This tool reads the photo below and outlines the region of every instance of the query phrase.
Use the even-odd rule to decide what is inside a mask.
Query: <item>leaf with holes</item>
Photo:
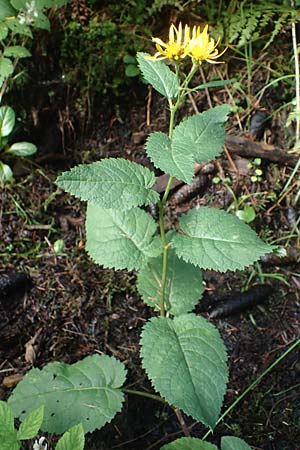
[[[85,433],[90,432],[105,425],[120,411],[124,400],[124,395],[120,388],[125,380],[126,371],[124,365],[113,357],[95,354],[87,357],[77,363],[70,365],[63,363],[50,363],[41,370],[35,368],[30,371],[14,390],[8,401],[16,417],[22,418],[41,405],[45,405],[44,418],[41,428],[44,432],[61,434],[73,426],[82,423]]]
[[[176,76],[164,62],[160,61],[156,61],[150,60],[151,56],[146,53],[138,52],[137,57],[138,64],[143,76],[146,80],[149,83],[161,94],[166,98],[171,99],[177,97],[179,93],[179,85],[178,80]]]
[[[195,306],[198,302],[202,295],[204,290],[203,285],[202,275],[199,269],[190,264],[183,261],[178,258],[173,250],[169,250],[166,286],[166,299],[167,309],[172,315],[177,316],[192,311]],[[162,271],[162,256],[148,261],[147,266],[139,272],[138,279],[138,290],[146,304],[156,310],[160,310],[160,290]]]
[[[222,152],[225,138],[225,133],[224,124],[230,111],[230,106],[225,104],[208,110],[200,114],[194,115],[182,121],[174,130],[172,138],[172,144],[177,147],[177,152],[184,155],[187,148],[191,154],[192,153],[195,161],[199,163],[209,161],[214,159]]]
[[[214,445],[208,442],[203,441],[199,439],[190,437],[183,437],[163,446],[160,450],[218,450],[218,448]]]
[[[105,208],[126,210],[139,205],[155,203],[159,200],[159,195],[150,189],[155,182],[155,174],[145,167],[130,161],[120,158],[109,158],[87,165],[80,165],[60,175],[57,179],[58,186],[82,200],[86,200]]]
[[[262,255],[272,252],[272,247],[261,240],[251,228],[236,217],[216,208],[201,207],[190,211],[180,219],[180,232],[173,236],[171,241],[178,256],[184,260],[198,266],[203,269],[211,269],[222,272],[229,270],[240,270],[258,260]]]
[[[80,424],[71,428],[66,432],[64,434],[59,440],[56,446],[55,450],[83,450],[85,441],[84,434],[84,430],[81,424]]]
[[[187,183],[191,183],[194,173],[194,161],[193,154],[189,151],[189,147],[185,146],[185,149],[175,143],[165,134],[161,132],[155,132],[149,135],[146,145],[146,151],[153,164],[164,172]]]
[[[99,206],[89,203],[87,208],[86,231],[87,238],[86,249],[88,254],[96,263],[108,268],[138,270],[145,266],[149,258],[158,256],[162,251],[160,238],[156,235],[157,227],[155,222],[149,214],[139,208],[135,208],[128,211],[119,211],[100,208]]]
[[[143,365],[155,389],[172,405],[182,410],[189,415],[213,429],[218,419],[226,388],[227,378],[226,351],[222,340],[217,329],[204,318],[193,314],[187,314],[176,317],[172,320],[164,317],[153,318],[144,326],[141,341],[141,355]]]
[[[251,447],[243,440],[236,437],[230,436],[226,436],[221,438],[221,450],[251,450]]]

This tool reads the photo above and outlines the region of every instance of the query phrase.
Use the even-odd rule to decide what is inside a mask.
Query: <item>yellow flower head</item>
[[[208,25],[206,25],[201,33],[199,25],[198,27],[194,26],[192,32],[192,38],[189,40],[187,52],[190,57],[196,62],[200,64],[204,61],[214,64],[222,63],[214,60],[218,58],[226,51],[226,49],[220,53],[217,48],[219,41],[215,42],[213,38],[209,36],[208,31]]]
[[[157,53],[150,59],[157,60],[161,60],[167,58],[174,61],[177,61],[184,58],[187,54],[186,50],[190,41],[190,29],[188,25],[185,25],[184,33],[183,34],[182,24],[180,23],[177,30],[174,24],[171,24],[169,31],[169,39],[167,43],[163,42],[160,38],[153,37],[152,40],[156,45]]]

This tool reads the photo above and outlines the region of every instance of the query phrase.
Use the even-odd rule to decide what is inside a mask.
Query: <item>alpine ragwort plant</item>
[[[158,395],[133,391],[122,387],[125,380],[125,366],[114,357],[92,355],[72,365],[61,363],[49,363],[43,370],[33,369],[16,388],[8,402],[18,417],[41,404],[46,405],[42,430],[60,433],[81,422],[86,432],[99,428],[112,419],[121,408],[125,393],[132,393],[166,402],[213,429],[218,421],[228,379],[226,350],[218,330],[204,318],[191,312],[203,294],[202,269],[210,269],[218,271],[239,270],[251,264],[264,254],[272,251],[271,247],[260,240],[251,228],[236,217],[215,208],[201,207],[191,210],[179,219],[179,228],[165,233],[164,218],[169,193],[174,177],[190,184],[194,175],[194,164],[213,160],[222,152],[225,136],[224,125],[231,108],[225,104],[187,118],[176,125],[175,116],[189,91],[189,84],[201,63],[218,63],[219,53],[216,42],[209,36],[207,25],[201,33],[200,27],[189,28],[180,24],[178,28],[171,24],[168,43],[153,37],[157,52],[153,57],[142,52],[137,55],[138,63],[143,76],[155,89],[167,99],[170,111],[169,133],[153,132],[147,140],[146,151],[154,166],[170,176],[162,200],[152,188],[155,182],[155,174],[145,167],[121,158],[109,158],[93,163],[76,167],[58,177],[57,182],[61,188],[87,202],[86,231],[86,249],[91,258],[98,264],[108,268],[134,270],[138,272],[138,289],[143,299],[159,315],[150,319],[143,329],[140,343],[142,364]],[[216,446],[196,438],[183,438],[161,447],[165,450],[182,450],[186,449],[217,450]],[[226,436],[221,441],[221,450],[250,450],[249,446],[241,439]],[[142,207],[153,203],[159,205],[159,225]],[[191,70],[183,75],[182,60],[191,59]]]

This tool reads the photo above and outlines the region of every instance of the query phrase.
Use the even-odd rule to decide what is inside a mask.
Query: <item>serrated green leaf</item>
[[[0,160],[0,183],[5,183],[13,178],[13,173],[9,165],[2,163]]]
[[[15,428],[14,427],[14,419],[12,410],[8,403],[4,401],[0,401],[0,433],[5,433],[14,432]]]
[[[195,161],[199,163],[206,162],[214,159],[222,152],[225,138],[225,133],[224,124],[230,111],[230,106],[226,104],[208,110],[202,113],[190,117],[182,121],[174,130],[172,138],[172,143],[178,147],[178,152],[184,154],[187,148],[194,156]]]
[[[39,406],[45,405],[44,419],[41,427],[42,431],[59,434],[68,430],[72,426],[82,423],[85,432],[90,432],[105,425],[121,410],[124,395],[120,388],[124,382],[126,373],[124,365],[113,357],[97,354],[85,358],[77,363],[70,365],[63,363],[51,363],[45,366],[43,370],[32,369],[17,386],[14,390],[8,401],[15,415],[21,418]]]
[[[188,314],[177,317],[173,320],[163,317],[153,318],[144,326],[141,341],[141,355],[143,365],[154,387],[170,404],[182,409],[185,413],[208,426],[213,428],[217,422],[226,388],[227,379],[226,352],[223,342],[217,329],[204,318],[193,314]]]
[[[139,208],[135,208],[128,211],[120,211],[105,209],[99,207],[93,204],[89,203],[87,209],[86,230],[87,238],[86,249],[91,258],[98,264],[102,265],[109,268],[135,270],[144,267],[149,258],[158,256],[162,250],[162,246],[160,238],[156,236],[157,226],[152,217],[147,213]]]
[[[228,436],[226,436],[221,438],[221,450],[251,450],[251,447],[243,440],[236,437]]]
[[[4,433],[0,433],[0,449],[3,450],[19,450],[21,445],[16,436],[17,436],[17,432],[15,429],[14,432]]]
[[[59,440],[56,446],[55,450],[83,450],[85,441],[83,428],[81,424],[80,424],[71,428],[66,432],[64,434]]]
[[[40,407],[34,410],[29,414],[25,417],[24,421],[21,424],[19,429],[17,433],[17,438],[20,440],[24,440],[31,439],[37,435],[43,421],[44,413],[44,405],[41,405]]]
[[[8,136],[12,131],[14,127],[15,121],[15,113],[13,109],[11,107],[7,106],[1,106],[0,109],[0,136],[3,137]]]
[[[192,311],[195,306],[198,302],[202,295],[204,290],[203,284],[202,275],[198,268],[179,259],[176,255],[174,251],[170,250],[168,257],[168,265],[165,296],[166,296],[167,311],[176,316]],[[139,272],[138,279],[138,290],[146,304],[156,310],[160,310],[160,301],[162,269],[162,256],[148,261],[147,266]]]
[[[153,164],[164,172],[187,183],[191,183],[194,173],[194,158],[187,145],[184,149],[173,142],[171,140],[167,135],[161,132],[155,132],[149,135],[146,145],[146,151]]]
[[[176,76],[164,62],[160,61],[153,61],[147,57],[151,56],[146,53],[139,52],[137,55],[137,59],[139,67],[145,79],[161,94],[165,97],[169,99],[176,98],[179,93],[179,85],[178,80]]]
[[[163,446],[160,450],[218,450],[218,448],[214,445],[208,442],[203,441],[199,439],[190,437],[183,437]]]
[[[155,203],[159,201],[159,195],[150,189],[155,182],[155,175],[147,168],[133,162],[119,158],[110,158],[87,165],[80,165],[60,175],[57,179],[58,186],[82,200],[86,200],[104,208],[108,208],[125,210],[145,204]]]
[[[236,217],[216,208],[202,207],[192,210],[180,218],[180,226],[181,234],[174,235],[171,241],[178,256],[184,260],[198,266],[203,269],[211,269],[222,272],[229,270],[240,270],[258,260],[262,255],[272,252],[272,247],[261,240],[251,228]]]
[[[5,153],[9,153],[14,155],[23,157],[30,156],[36,153],[37,152],[37,148],[34,144],[27,142],[20,142],[12,144],[8,149],[7,149]]]
[[[4,56],[9,57],[15,57],[21,58],[30,57],[31,55],[30,51],[26,48],[22,46],[17,45],[15,46],[10,46],[5,48],[4,52]]]

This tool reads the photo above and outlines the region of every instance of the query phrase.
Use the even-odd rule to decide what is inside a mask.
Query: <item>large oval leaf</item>
[[[164,317],[152,318],[145,326],[142,333],[141,346],[141,354],[143,365],[154,387],[170,404],[182,409],[188,415],[210,427],[214,427],[218,419],[225,392],[227,380],[226,351],[222,340],[217,329],[204,318],[193,314],[187,314],[176,317],[172,320]]]
[[[221,440],[221,450],[252,450],[250,446],[243,440],[239,438],[231,436],[223,436]]]
[[[150,189],[155,182],[155,175],[147,168],[133,162],[120,158],[109,158],[90,164],[77,166],[59,176],[57,179],[58,186],[82,200],[86,200],[94,203],[104,208],[119,209],[126,210],[139,205],[155,203],[159,200],[159,195]]]
[[[3,137],[8,136],[12,131],[14,127],[15,121],[15,113],[13,109],[11,107],[7,106],[4,106],[0,107],[0,136]],[[1,72],[1,67],[0,70]]]
[[[190,211],[180,219],[180,224],[181,234],[174,235],[171,241],[178,256],[191,263],[204,269],[211,269],[223,272],[230,270],[242,269],[260,258],[264,254],[272,252],[272,247],[261,240],[251,228],[236,217],[216,208],[201,207]]]
[[[146,81],[150,83],[156,90],[166,98],[171,99],[177,97],[179,92],[179,85],[178,80],[176,76],[164,62],[160,61],[154,61],[150,59],[148,54],[140,52],[136,54],[139,67]]]
[[[44,417],[41,429],[51,433],[62,433],[81,422],[86,433],[101,427],[110,421],[121,409],[124,396],[120,388],[125,380],[126,371],[124,365],[113,357],[95,354],[71,365],[63,363],[51,363],[45,366],[43,370],[32,369],[14,390],[8,401],[16,417],[24,417],[31,411],[40,406],[45,404]]]
[[[176,316],[192,311],[195,306],[198,302],[202,295],[204,290],[203,284],[202,275],[199,269],[192,265],[183,261],[176,256],[175,252],[171,250],[168,256],[168,265],[166,285],[166,290],[165,294],[167,311]],[[148,261],[147,266],[139,272],[138,279],[138,290],[146,304],[156,310],[160,309],[161,280],[162,274],[162,256]]]
[[[214,445],[208,442],[203,441],[199,439],[190,437],[183,437],[163,446],[160,450],[218,450],[218,448]]]
[[[162,250],[162,246],[160,238],[156,235],[157,225],[151,216],[147,213],[139,208],[135,208],[128,211],[120,211],[105,209],[99,207],[93,204],[89,203],[87,208],[86,229],[87,238],[86,249],[91,258],[97,263],[109,268],[134,270],[144,267],[149,258],[158,256]]]

